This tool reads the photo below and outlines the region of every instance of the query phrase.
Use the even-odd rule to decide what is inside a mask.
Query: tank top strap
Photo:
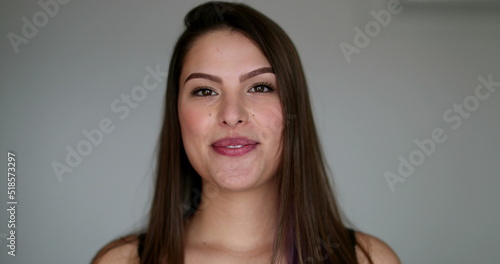
[[[144,244],[146,235],[145,233],[141,234],[140,234],[138,238],[139,239],[138,246],[138,255],[139,259],[142,259],[143,252],[144,248]]]
[[[352,244],[353,249],[354,248],[356,244],[355,231],[353,229],[347,228],[348,233],[350,240]]]

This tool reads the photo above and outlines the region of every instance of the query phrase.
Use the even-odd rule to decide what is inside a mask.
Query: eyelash
[[[216,93],[214,90],[209,87],[204,86],[202,87],[198,87],[194,89],[191,93],[193,96],[206,97],[202,95],[198,95],[199,92],[204,91],[210,91]]]
[[[274,91],[276,89],[274,89],[272,84],[268,82],[261,82],[254,84],[249,90],[257,88],[255,87],[259,87],[263,86],[263,87],[268,89],[268,91],[264,92],[251,92],[254,93],[269,93]],[[190,93],[194,96],[205,97],[207,96],[197,94],[200,93],[202,91],[210,91],[214,93],[217,93],[211,88],[206,86],[200,86],[202,87],[197,87]]]
[[[268,93],[269,91],[269,93],[274,91],[273,85],[271,83],[267,82],[261,82],[254,84],[251,89],[255,89],[257,87],[263,86],[269,90]],[[267,92],[263,92],[261,93],[265,93]]]

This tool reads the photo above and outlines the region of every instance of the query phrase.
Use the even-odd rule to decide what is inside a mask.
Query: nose
[[[222,99],[219,106],[220,107],[219,112],[219,123],[224,126],[235,127],[243,124],[248,121],[248,113],[243,101],[240,95],[230,95],[226,94]]]

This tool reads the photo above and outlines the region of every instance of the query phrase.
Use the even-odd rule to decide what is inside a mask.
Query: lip
[[[228,156],[232,157],[241,156],[250,152],[256,148],[259,142],[243,137],[226,137],[215,141],[212,145],[212,149],[217,153],[221,155]],[[237,148],[228,148],[228,146],[242,146]]]

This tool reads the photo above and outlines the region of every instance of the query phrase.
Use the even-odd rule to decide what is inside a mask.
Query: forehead
[[[243,34],[236,31],[223,30],[219,30],[205,34],[196,40],[186,55],[181,74],[181,81],[193,72],[201,72],[218,75],[222,77],[234,74],[240,74],[244,72],[248,72],[260,67],[269,67],[270,63],[257,45]]]

